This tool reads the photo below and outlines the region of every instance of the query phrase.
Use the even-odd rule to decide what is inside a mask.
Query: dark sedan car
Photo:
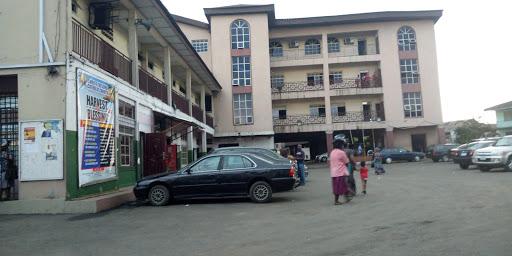
[[[459,144],[433,144],[435,145],[430,145],[427,149],[426,156],[427,158],[431,158],[434,162],[439,162],[440,159],[444,162],[448,162],[451,158],[450,150],[456,148],[460,146]]]
[[[464,148],[456,150],[458,151],[453,152],[453,159],[454,163],[459,164],[459,165],[461,169],[468,169],[470,165],[474,165],[472,158],[475,150],[486,147],[488,147],[495,143],[495,141],[477,141],[479,142],[474,142],[467,144],[468,145]]]
[[[399,161],[399,160],[414,161],[418,162],[422,159],[424,158],[424,154],[420,152],[412,152],[406,149],[402,148],[385,148],[381,150],[381,154],[383,161],[383,163],[385,163],[389,164],[396,160]]]
[[[292,190],[295,182],[293,169],[289,162],[273,161],[255,154],[247,153],[227,153],[207,155],[201,158],[179,171],[151,176],[139,180],[133,190],[136,198],[140,200],[148,200],[155,206],[165,205],[172,199],[206,198],[217,197],[250,197],[255,203],[264,203],[270,201],[273,193]]]

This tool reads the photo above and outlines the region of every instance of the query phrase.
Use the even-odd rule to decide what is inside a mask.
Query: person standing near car
[[[337,134],[339,135],[334,136],[333,145],[334,148],[330,154],[330,167],[332,182],[334,198],[334,204],[337,205],[343,204],[339,200],[339,195],[344,195],[347,202],[351,200],[351,198],[348,194],[348,187],[347,178],[349,175],[349,171],[347,165],[350,161],[347,155],[343,149],[345,146],[344,136],[341,134]]]
[[[300,184],[301,186],[305,185],[305,173],[304,164],[305,154],[303,150],[302,151],[302,146],[300,143],[298,146],[297,144],[297,149],[295,157],[295,159],[297,162],[297,166],[299,171],[300,179]]]

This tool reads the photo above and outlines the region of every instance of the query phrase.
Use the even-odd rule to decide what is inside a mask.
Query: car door
[[[178,178],[174,181],[172,186],[173,190],[173,196],[178,197],[200,197],[219,196],[221,189],[218,181],[219,175],[219,170],[221,162],[221,156],[212,156],[199,160],[188,169]]]
[[[243,195],[247,194],[248,188],[248,183],[253,175],[256,166],[254,162],[246,156],[240,155],[224,155],[222,162],[222,167],[219,174],[219,182],[221,185],[221,193],[226,196],[237,195]]]
[[[401,148],[396,149],[398,150],[398,154],[400,158],[398,159],[403,160],[408,160],[412,159],[412,152],[409,152],[407,149]]]

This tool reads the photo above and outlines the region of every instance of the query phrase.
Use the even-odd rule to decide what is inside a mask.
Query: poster
[[[24,143],[27,144],[34,144],[35,142],[35,127],[26,127],[28,128],[24,128]]]
[[[57,154],[56,145],[51,144],[47,144],[45,148],[45,157],[46,161],[50,161],[57,160]]]
[[[116,177],[115,156],[115,87],[88,73],[82,70],[78,70],[77,75],[78,99],[78,140],[79,162],[79,186],[95,183]]]

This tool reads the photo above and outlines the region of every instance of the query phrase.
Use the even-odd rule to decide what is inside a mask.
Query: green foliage
[[[469,143],[471,140],[483,137],[488,134],[492,134],[494,133],[492,125],[480,123],[473,119],[472,119],[465,122],[463,126],[457,127],[455,131],[456,133],[456,143],[463,144]]]

